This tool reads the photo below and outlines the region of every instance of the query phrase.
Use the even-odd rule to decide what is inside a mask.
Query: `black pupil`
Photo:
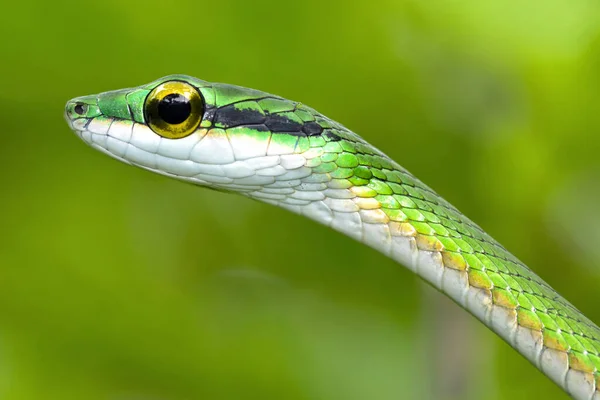
[[[170,124],[179,124],[185,121],[191,115],[191,105],[189,101],[185,96],[178,94],[169,94],[162,99],[158,104],[158,116],[164,121]]]

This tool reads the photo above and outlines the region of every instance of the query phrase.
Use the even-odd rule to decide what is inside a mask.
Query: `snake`
[[[573,398],[583,400],[600,400],[600,328],[475,223],[403,167],[351,130],[302,103],[257,90],[229,84],[208,82],[188,75],[170,75],[141,86],[76,97],[66,103],[64,114],[70,129],[88,145],[122,162],[179,180],[220,191],[233,193],[278,206],[321,223],[374,249],[408,268],[474,316],[499,336]]]

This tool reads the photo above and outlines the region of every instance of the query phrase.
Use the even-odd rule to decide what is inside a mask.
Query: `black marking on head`
[[[265,115],[258,110],[252,109],[243,109],[237,108],[233,103],[219,108],[209,109],[205,110],[205,120],[209,117],[214,121],[216,127],[229,128],[243,126],[248,126],[263,125],[273,133],[283,133],[298,136],[318,136],[323,134],[324,130],[319,124],[313,121],[302,123],[289,118],[285,115],[280,113],[269,114]],[[328,133],[328,137],[332,140],[341,140],[334,133]]]
[[[277,114],[272,114],[267,117],[265,124],[271,131],[275,133],[280,132],[284,132],[288,133],[292,132],[296,132],[301,133],[303,125],[295,121],[294,121],[283,115]]]
[[[214,122],[216,113],[218,110],[217,108],[207,105],[204,111],[204,114],[202,120],[205,121],[210,121],[211,126]]]
[[[328,128],[322,135],[329,139],[329,141],[340,141],[341,139],[341,137],[337,135],[330,130]]]
[[[302,127],[302,131],[308,136],[313,136],[320,135],[323,131],[323,129],[318,123],[314,122],[306,122]]]
[[[225,127],[231,127],[247,125],[264,124],[266,120],[265,116],[256,110],[246,109],[238,109],[235,105],[231,104],[220,108],[215,111],[215,116],[214,120],[215,124],[219,124]]]

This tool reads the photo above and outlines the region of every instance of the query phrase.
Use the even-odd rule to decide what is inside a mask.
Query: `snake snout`
[[[75,100],[71,100],[66,103],[65,110],[65,117],[69,123],[75,119],[87,117],[87,113],[89,108],[88,104],[81,101]]]

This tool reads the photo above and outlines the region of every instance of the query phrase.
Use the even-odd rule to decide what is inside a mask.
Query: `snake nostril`
[[[85,114],[86,113],[88,108],[87,104],[79,102],[76,102],[73,108],[74,113],[75,113],[81,116]]]

